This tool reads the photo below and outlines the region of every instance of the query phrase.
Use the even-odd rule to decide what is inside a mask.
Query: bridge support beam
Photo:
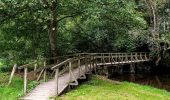
[[[135,73],[135,65],[136,64],[132,63],[130,65],[130,73]]]

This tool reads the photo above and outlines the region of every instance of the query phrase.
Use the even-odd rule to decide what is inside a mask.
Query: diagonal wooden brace
[[[70,76],[69,85],[78,85],[78,82],[73,73],[71,67],[72,65],[70,60],[69,65],[69,74]]]

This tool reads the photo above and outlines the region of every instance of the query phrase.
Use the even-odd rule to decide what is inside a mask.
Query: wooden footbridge
[[[51,98],[49,97],[60,95],[68,86],[73,85],[77,85],[79,84],[77,80],[80,79],[86,79],[86,74],[90,74],[93,70],[95,71],[98,66],[105,65],[113,65],[137,63],[143,62],[150,61],[150,58],[149,53],[141,52],[135,52],[133,53],[85,53],[70,55],[54,58],[50,58],[37,61],[18,67],[18,69],[22,70],[23,68],[24,72],[24,90],[25,96],[21,99],[28,100],[48,100]],[[38,81],[43,79],[44,82],[40,84],[31,91],[27,91],[27,86],[28,80],[34,80]],[[11,75],[12,76],[13,76],[16,66],[16,64]],[[52,63],[51,60],[53,60],[58,63]],[[11,82],[12,77],[9,81]]]

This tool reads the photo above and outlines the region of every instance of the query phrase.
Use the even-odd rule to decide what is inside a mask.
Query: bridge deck
[[[56,95],[57,94],[56,90],[57,92],[56,87],[57,87],[56,83],[56,80],[54,79],[52,80],[51,80],[47,82],[43,83],[39,85],[29,93],[23,98],[21,99],[28,100],[49,100],[49,98]],[[69,73],[67,73],[63,74],[63,75],[59,77],[58,82],[58,94],[62,93],[68,85],[70,76]],[[77,68],[73,70],[73,73],[76,79],[80,78],[79,77],[79,69]],[[81,66],[84,68],[82,69],[84,73],[85,71],[85,66]]]

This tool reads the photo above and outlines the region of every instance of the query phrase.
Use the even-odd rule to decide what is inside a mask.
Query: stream
[[[157,88],[162,89],[166,89],[164,90],[170,91],[170,74],[155,74],[151,73],[153,74],[148,73],[146,74],[147,73],[143,74],[130,74],[125,73],[121,74],[112,74],[111,79],[119,81],[126,81],[136,83],[143,85],[147,85]]]

